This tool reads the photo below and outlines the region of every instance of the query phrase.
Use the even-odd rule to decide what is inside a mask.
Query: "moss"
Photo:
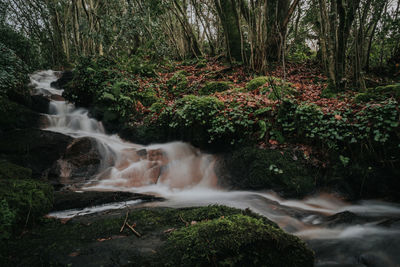
[[[205,59],[200,59],[196,65],[196,68],[203,68],[207,66],[207,60]]]
[[[0,241],[4,239],[6,239],[10,238],[12,231],[13,226],[15,223],[16,216],[15,211],[14,211],[9,207],[8,203],[5,199],[1,199],[3,200],[0,200]]]
[[[22,167],[18,165],[2,160],[0,160],[0,179],[24,179],[31,178],[32,174],[32,170],[27,168]]]
[[[294,86],[290,83],[278,78],[274,77],[266,77],[268,78],[268,82],[265,87],[264,85],[261,89],[260,92],[263,94],[268,94],[268,98],[272,100],[276,100],[290,96],[292,96],[296,94],[296,90]]]
[[[379,86],[375,88],[370,88],[365,91],[360,93],[355,96],[355,101],[358,102],[380,101],[381,101],[391,97],[398,99],[400,98],[400,83],[397,84],[390,85],[384,86]]]
[[[169,92],[175,96],[182,95],[180,94],[188,93],[188,88],[189,82],[186,76],[186,72],[182,70],[174,73],[174,75],[167,81],[167,85]]]
[[[243,148],[234,152],[230,158],[226,160],[227,168],[230,172],[232,177],[230,182],[236,187],[246,189],[273,189],[287,196],[301,196],[311,192],[315,189],[315,184],[314,179],[307,165],[299,159],[294,160],[290,152],[282,152],[274,150],[265,150],[254,148]]]
[[[263,76],[255,78],[249,82],[248,83],[246,86],[246,89],[250,91],[256,90],[257,89],[266,84],[268,80],[268,77]]]
[[[268,99],[276,100],[291,95],[295,95],[296,91],[292,84],[286,82],[281,79],[271,76],[261,76],[263,77],[258,77],[252,80],[246,85],[246,89],[250,91],[254,90],[259,89],[261,94],[268,94]]]
[[[127,227],[121,234],[120,229],[125,219],[125,211],[116,211],[100,215],[92,215],[77,217],[65,223],[58,220],[44,219],[40,225],[18,239],[9,239],[7,246],[0,247],[0,264],[7,266],[53,266],[82,265],[112,266],[117,262],[129,266],[128,262],[141,266],[203,266],[210,263],[209,259],[215,259],[215,264],[220,265],[229,264],[239,266],[258,266],[264,264],[270,266],[308,266],[313,260],[313,253],[297,238],[284,232],[266,218],[255,214],[251,212],[223,206],[209,206],[179,209],[167,208],[142,208],[129,210],[128,222],[137,224],[135,228],[142,236],[139,240]],[[192,221],[197,221],[196,225],[190,225]],[[74,256],[70,256],[72,252],[79,252]],[[172,233],[168,233],[167,229],[173,229]],[[206,257],[213,254],[214,258]]]
[[[314,255],[299,238],[287,234],[280,229],[264,223],[262,220],[239,214],[201,222],[189,227],[179,229],[170,235],[167,242],[165,252],[165,260],[167,266],[210,266],[208,265],[221,266],[225,265],[234,266],[289,266],[293,267],[298,266],[304,267],[309,266],[313,266],[314,260]]]
[[[53,188],[49,185],[42,182],[31,180],[0,180],[0,193],[1,199],[5,199],[7,201],[8,205],[16,214],[16,223],[22,225],[36,220],[51,209],[53,201]]]
[[[219,82],[208,82],[204,87],[199,90],[199,93],[202,95],[208,95],[212,94],[216,92],[220,92],[225,91],[230,89],[232,84],[231,82],[221,81],[217,81]]]

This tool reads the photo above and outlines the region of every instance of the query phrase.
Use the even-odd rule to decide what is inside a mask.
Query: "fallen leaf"
[[[75,252],[73,252],[68,255],[71,257],[75,257],[79,255],[81,253],[77,251]]]

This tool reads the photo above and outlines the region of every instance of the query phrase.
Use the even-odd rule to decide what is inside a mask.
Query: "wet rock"
[[[147,150],[146,149],[142,149],[140,150],[139,150],[136,152],[139,157],[147,157]]]
[[[324,223],[322,223],[326,226],[335,226],[343,224],[352,224],[363,221],[359,216],[353,213],[348,211],[344,211],[333,215],[326,218]]]
[[[148,202],[151,201],[161,201],[165,199],[153,196],[127,192],[109,192],[87,191],[82,192],[64,191],[59,191],[54,193],[54,198],[53,211],[57,211],[73,209],[77,209],[100,205],[109,203],[126,201],[135,200],[140,200]]]
[[[50,98],[55,101],[65,101],[65,97],[64,99],[63,97],[59,95],[53,94]]]
[[[87,137],[83,137],[74,140],[68,145],[64,154],[57,162],[52,172],[58,176],[65,178],[75,179],[76,178],[87,178],[92,176],[97,173],[101,163],[102,158],[95,139]]]
[[[36,129],[18,129],[3,133],[0,137],[0,155],[11,162],[28,168],[32,169],[32,177],[47,177],[51,168],[55,163],[64,153],[67,147],[73,139],[71,137],[58,133]]]
[[[73,72],[71,71],[65,71],[63,72],[62,72],[61,76],[58,80],[53,82],[49,85],[52,85],[50,86],[56,89],[60,89],[64,88],[65,85],[73,79]]]

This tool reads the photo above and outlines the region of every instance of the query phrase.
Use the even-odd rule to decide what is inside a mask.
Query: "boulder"
[[[61,76],[58,80],[53,82],[49,85],[52,85],[50,86],[56,89],[60,89],[64,88],[65,85],[73,79],[73,72],[71,71],[65,71],[63,72],[62,72]]]
[[[36,112],[35,112],[24,106],[15,102],[10,101],[4,98],[0,100],[0,110],[1,114],[0,119],[0,126],[1,130],[6,131],[4,132],[11,130],[16,129],[37,128],[41,126],[42,115]]]
[[[95,175],[98,171],[102,161],[102,157],[98,148],[96,140],[88,137],[84,137],[73,140],[66,148],[65,152],[62,156],[57,162],[53,168],[51,173],[57,176],[64,178],[72,179],[81,178],[87,178]]]
[[[48,177],[49,171],[56,162],[64,153],[68,145],[72,142],[73,138],[59,133],[37,129],[17,129],[5,132],[0,137],[0,156],[8,160],[13,163],[32,169],[32,177]]]
[[[46,97],[42,95],[34,95],[32,96],[31,97],[31,103],[30,108],[34,111],[41,113],[46,113],[46,115],[49,111],[49,106],[50,100]]]

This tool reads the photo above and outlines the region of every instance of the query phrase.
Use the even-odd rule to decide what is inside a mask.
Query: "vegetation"
[[[81,238],[86,247],[95,237],[118,230],[119,219],[106,219],[89,231],[82,224],[61,225],[57,222],[45,220],[28,236],[22,249],[17,249],[21,242],[15,241],[15,234],[36,224],[52,205],[52,187],[36,178],[51,166],[46,157],[61,158],[63,148],[49,149],[34,157],[31,151],[58,144],[66,147],[71,138],[56,133],[50,141],[36,140],[45,135],[37,129],[42,116],[32,110],[34,99],[30,94],[28,73],[40,68],[69,69],[73,78],[64,85],[64,99],[89,109],[90,114],[103,122],[107,130],[135,143],[149,143],[183,140],[205,150],[219,153],[229,185],[234,188],[257,190],[273,189],[286,196],[301,197],[321,189],[344,193],[348,198],[381,197],[399,200],[400,141],[400,1],[382,0],[301,1],[297,0],[171,0],[117,0],[113,1],[87,0],[0,0],[0,239],[10,241],[11,249],[16,249],[13,260],[20,255],[35,255],[37,263],[59,264],[50,260],[51,250],[60,242],[57,252],[70,253],[85,230],[89,232]],[[184,210],[141,210],[129,217],[143,224],[139,230],[148,233],[155,228],[174,227],[173,233],[163,237],[163,256],[169,265],[262,265],[261,259],[269,259],[268,266],[307,266],[312,264],[312,255],[298,239],[284,233],[264,218],[223,207],[209,207]],[[42,253],[34,234],[45,238],[49,245]],[[185,221],[196,221],[194,226],[182,227]],[[158,255],[150,258],[158,263]]]
[[[259,262],[273,266],[283,258],[287,266],[312,266],[314,255],[299,238],[286,234],[267,219],[253,213],[248,210],[244,211],[223,206],[202,207],[178,209],[166,208],[147,208],[137,209],[129,213],[128,221],[136,223],[136,230],[142,234],[140,241],[126,227],[121,238],[120,227],[124,221],[125,212],[115,212],[106,217],[95,217],[85,216],[71,220],[64,224],[59,221],[47,219],[43,221],[43,225],[22,237],[23,242],[12,239],[1,253],[8,253],[8,258],[3,258],[4,264],[24,264],[28,262],[32,265],[45,264],[66,265],[78,259],[82,262],[86,262],[85,255],[95,247],[99,257],[96,262],[102,265],[110,261],[110,243],[118,242],[123,244],[123,251],[128,252],[116,257],[136,264],[151,266],[186,266],[185,262],[206,265],[209,261],[204,253],[213,253],[217,262],[224,262],[238,265],[245,260],[250,260],[247,265],[252,266],[259,266]],[[156,251],[149,253],[141,249],[143,245]],[[193,254],[187,255],[187,248],[193,248]],[[223,242],[228,240],[231,245],[225,247]],[[74,256],[63,257],[77,251]],[[214,249],[210,247],[205,238],[211,243]],[[120,239],[109,238],[120,235]],[[222,247],[219,254],[216,252]],[[266,259],[266,255],[272,256]]]

